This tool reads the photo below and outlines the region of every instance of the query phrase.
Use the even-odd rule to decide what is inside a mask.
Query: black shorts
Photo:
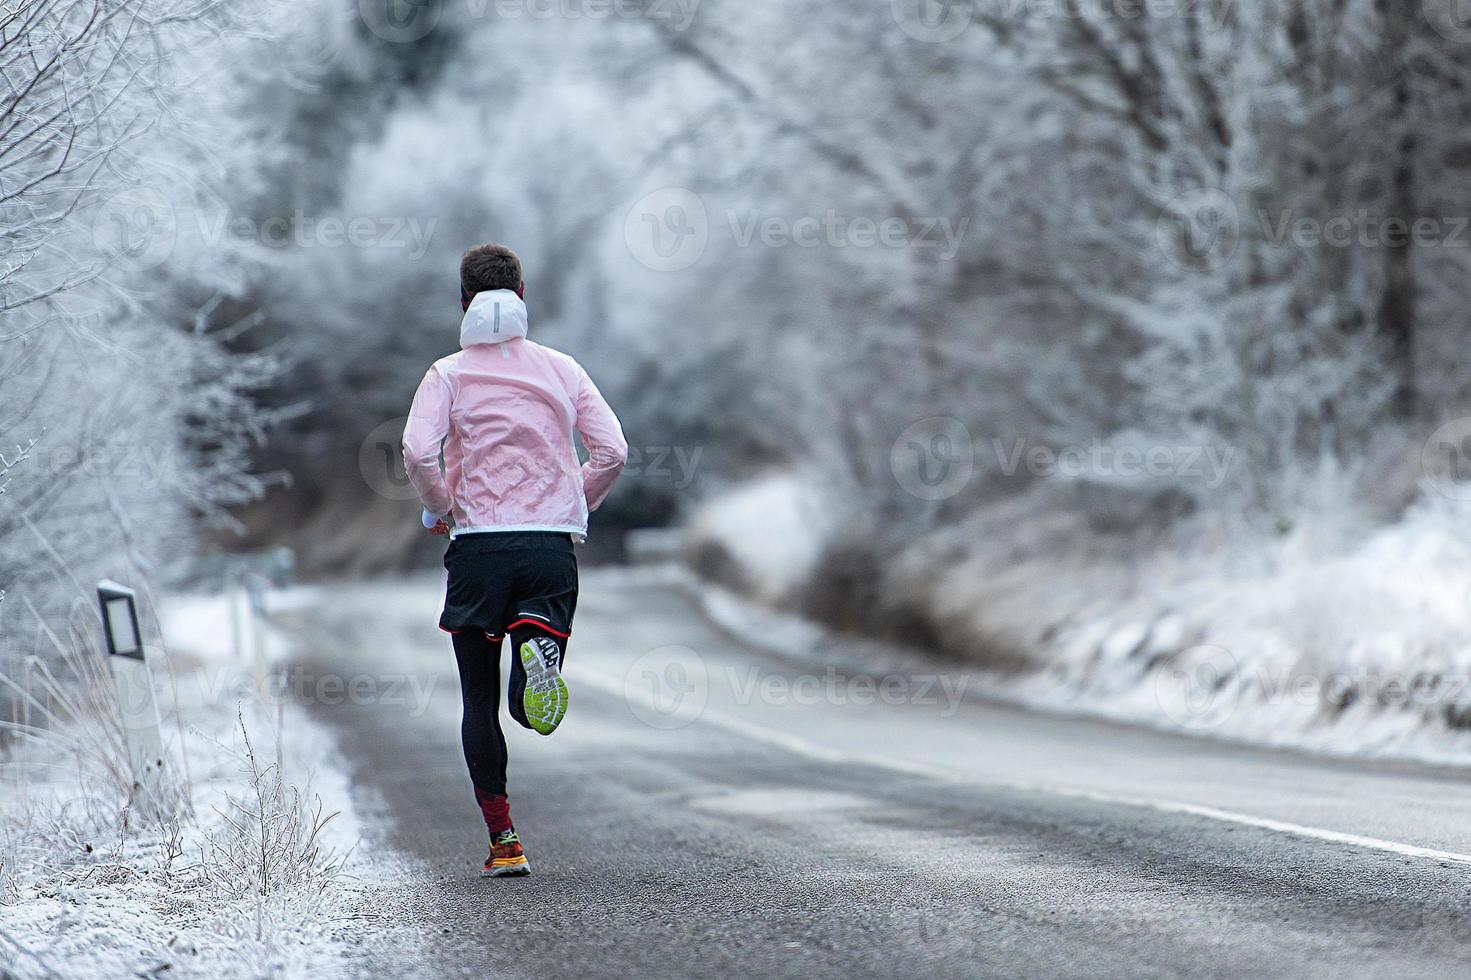
[[[439,627],[450,634],[475,629],[496,640],[518,626],[534,626],[565,640],[570,634],[578,593],[577,563],[571,535],[557,532],[493,532],[461,535],[451,542],[443,560],[448,573],[445,604]]]

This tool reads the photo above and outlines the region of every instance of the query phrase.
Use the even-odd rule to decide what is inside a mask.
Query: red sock
[[[476,788],[475,795],[489,831],[492,836],[513,828],[509,813],[509,804],[506,795],[493,795]]]

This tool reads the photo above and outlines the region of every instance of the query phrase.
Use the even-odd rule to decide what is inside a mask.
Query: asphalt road
[[[291,613],[307,670],[369,677],[386,693],[408,674],[418,686],[315,710],[341,731],[363,811],[375,822],[367,853],[394,869],[388,883],[374,885],[378,915],[420,926],[433,942],[412,955],[363,926],[362,953],[353,966],[365,976],[954,977],[1438,977],[1471,975],[1471,779],[1427,768],[1346,763],[1023,712],[972,696],[953,700],[960,675],[872,675],[815,667],[766,654],[710,624],[677,590],[609,575],[587,575],[566,671],[573,698],[568,721],[550,740],[510,727],[512,811],[535,870],[526,880],[479,880],[485,838],[458,747],[459,703],[449,642],[433,628],[438,597],[432,580],[331,589],[318,606]]]

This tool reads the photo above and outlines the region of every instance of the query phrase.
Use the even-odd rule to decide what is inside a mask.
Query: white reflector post
[[[131,766],[136,804],[161,815],[166,806],[164,770],[165,762],[157,703],[138,623],[135,592],[112,581],[102,581],[97,587],[111,671],[117,690],[122,727]]]

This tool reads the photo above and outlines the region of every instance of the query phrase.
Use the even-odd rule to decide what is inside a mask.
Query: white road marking
[[[689,714],[688,721],[706,723],[752,740],[827,763],[877,767],[954,784],[1008,789],[1197,817],[1303,838],[1433,861],[1471,865],[1471,854],[1440,850],[1371,837],[1313,827],[1186,802],[1110,793],[1050,784],[1017,782],[976,776],[923,763],[883,756],[859,755],[829,748],[811,740],[740,720],[708,707]],[[576,679],[620,698],[634,697],[655,711],[668,711],[649,694],[626,686],[621,680],[595,668],[579,665]]]

